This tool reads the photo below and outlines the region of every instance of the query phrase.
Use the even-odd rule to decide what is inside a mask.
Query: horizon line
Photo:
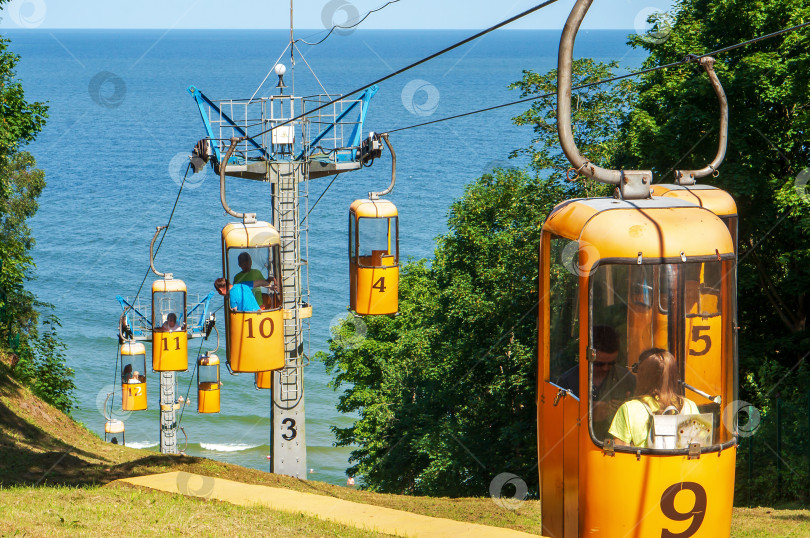
[[[267,31],[278,31],[289,32],[289,28],[238,28],[234,27],[216,28],[203,27],[197,28],[185,28],[145,27],[41,27],[30,28],[15,26],[4,27],[0,25],[0,30],[38,31],[53,30],[146,30],[169,31],[190,31],[201,30],[216,31],[220,30]],[[471,31],[479,31],[485,28],[462,28],[368,28],[353,30],[354,31]],[[497,32],[551,31],[562,32],[561,28],[502,28],[495,31]],[[580,31],[624,31],[635,32],[634,28],[581,28]],[[318,33],[327,31],[327,29],[307,28],[298,28],[293,31]]]

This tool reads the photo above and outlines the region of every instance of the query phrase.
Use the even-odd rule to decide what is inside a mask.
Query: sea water
[[[193,84],[214,100],[276,94],[277,77],[271,73],[263,87],[258,87],[279,57],[288,67],[285,83],[298,94],[346,93],[470,35],[472,31],[356,31],[330,37],[324,44],[311,48],[299,42],[293,78],[286,31],[219,31],[15,30],[5,33],[22,59],[16,69],[28,99],[49,102],[49,122],[36,142],[28,147],[48,177],[32,227],[37,243],[33,252],[38,271],[31,287],[41,301],[53,304],[61,321],[68,365],[75,370],[78,405],[73,416],[103,437],[105,397],[116,384],[117,323],[121,310],[115,295],[134,296],[149,266],[149,244],[156,226],[167,224],[193,145],[206,135],[197,108],[185,88]],[[447,208],[472,180],[495,167],[525,164],[507,159],[510,151],[531,144],[532,128],[514,126],[510,119],[529,107],[524,104],[390,135],[397,154],[397,184],[389,198],[399,207],[401,257],[431,257],[436,237],[446,231]],[[502,31],[493,33],[383,83],[372,100],[364,130],[381,132],[516,100],[519,92],[506,88],[527,70],[543,73],[555,67],[558,31]],[[309,356],[326,349],[331,327],[345,313],[348,302],[347,215],[351,201],[390,184],[390,160],[387,153],[370,168],[341,175],[311,212],[308,257],[312,310]],[[191,372],[177,374],[177,393],[194,401],[182,414],[179,447],[189,453],[268,471],[270,392],[254,390],[252,375],[229,376],[223,366],[222,410],[213,416],[196,414],[196,392]],[[210,169],[188,178],[155,265],[185,281],[191,294],[206,295],[221,272],[220,229],[229,221],[220,204],[218,179]],[[335,446],[331,428],[350,426],[354,418],[336,412],[337,394],[328,385],[330,377],[322,364],[313,360],[305,369],[307,465],[311,479],[345,484],[350,448]],[[126,445],[156,450],[159,442],[158,375],[148,371],[148,411],[121,413],[119,384],[114,414],[126,422]],[[644,54],[625,46],[627,31],[582,31],[574,54],[621,62],[622,70],[639,66]],[[228,202],[232,208],[270,219],[270,192],[267,183],[228,179]],[[332,179],[310,181],[310,207]],[[191,366],[201,343],[197,338],[189,343]],[[148,300],[152,274],[140,294]],[[219,309],[223,300],[216,295],[211,306]],[[212,349],[216,343],[208,341],[200,349]]]

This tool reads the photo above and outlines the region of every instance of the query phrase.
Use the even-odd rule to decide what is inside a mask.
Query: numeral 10
[[[269,338],[272,336],[274,329],[274,324],[272,318],[263,318],[260,323],[259,321],[258,328],[259,335],[263,338]],[[254,338],[253,319],[248,317],[245,321],[247,332],[247,338]]]

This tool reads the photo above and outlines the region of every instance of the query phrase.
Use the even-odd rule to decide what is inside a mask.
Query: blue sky
[[[188,29],[280,29],[289,27],[289,0],[139,0],[135,2],[116,0],[12,0],[1,12],[0,28],[165,28]],[[475,29],[484,28],[537,4],[539,0],[400,0],[371,15],[359,27],[367,29]],[[657,10],[665,11],[672,6],[673,0],[596,0],[582,27],[590,29],[643,29],[646,15]],[[361,15],[384,4],[388,0],[295,0],[295,27],[301,29],[320,29]],[[574,0],[560,1],[509,26],[516,29],[561,29]]]

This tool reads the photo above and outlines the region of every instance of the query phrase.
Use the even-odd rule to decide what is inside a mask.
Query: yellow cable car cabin
[[[255,372],[254,384],[256,389],[272,389],[273,385],[273,371],[267,371],[263,372]]]
[[[231,285],[225,299],[228,310],[226,322],[227,360],[233,372],[259,372],[281,369],[285,365],[283,311],[283,302],[280,272],[279,234],[268,222],[237,223],[227,224],[222,231],[222,246],[223,274]],[[262,286],[260,282],[266,282],[270,285]]]
[[[392,314],[398,311],[399,252],[398,247],[398,213],[395,205],[389,201],[377,199],[373,200],[355,200],[350,207],[349,231],[350,291],[350,308],[360,315],[373,315]]]
[[[725,191],[710,185],[700,184],[686,185],[664,184],[656,184],[651,186],[651,192],[653,196],[679,199],[687,201],[710,210],[723,220],[729,229],[736,248],[737,244],[738,222],[737,207],[733,198]]]
[[[152,285],[152,366],[154,371],[186,371],[188,367],[187,324],[187,292],[185,283],[181,280],[167,278],[154,281]]]
[[[147,410],[147,404],[145,366],[145,346],[138,342],[125,342],[120,346],[121,368],[122,411],[130,411]]]
[[[198,358],[197,370],[198,392],[198,413],[220,413],[220,360],[215,354],[207,354]]]
[[[543,533],[552,536],[728,536],[730,528],[737,443],[728,418],[720,414],[736,399],[735,298],[736,255],[729,227],[711,211],[675,196],[628,201],[605,198],[572,200],[556,206],[543,225],[540,253],[540,295],[538,347],[538,431]],[[652,377],[662,372],[668,372],[670,395],[681,404],[681,411],[658,420],[651,417],[659,411],[659,391],[648,392]]]
[[[125,426],[123,421],[116,419],[107,419],[105,423],[105,442],[110,442],[114,444],[119,444],[116,436],[120,434],[121,436],[121,445],[125,446]]]

